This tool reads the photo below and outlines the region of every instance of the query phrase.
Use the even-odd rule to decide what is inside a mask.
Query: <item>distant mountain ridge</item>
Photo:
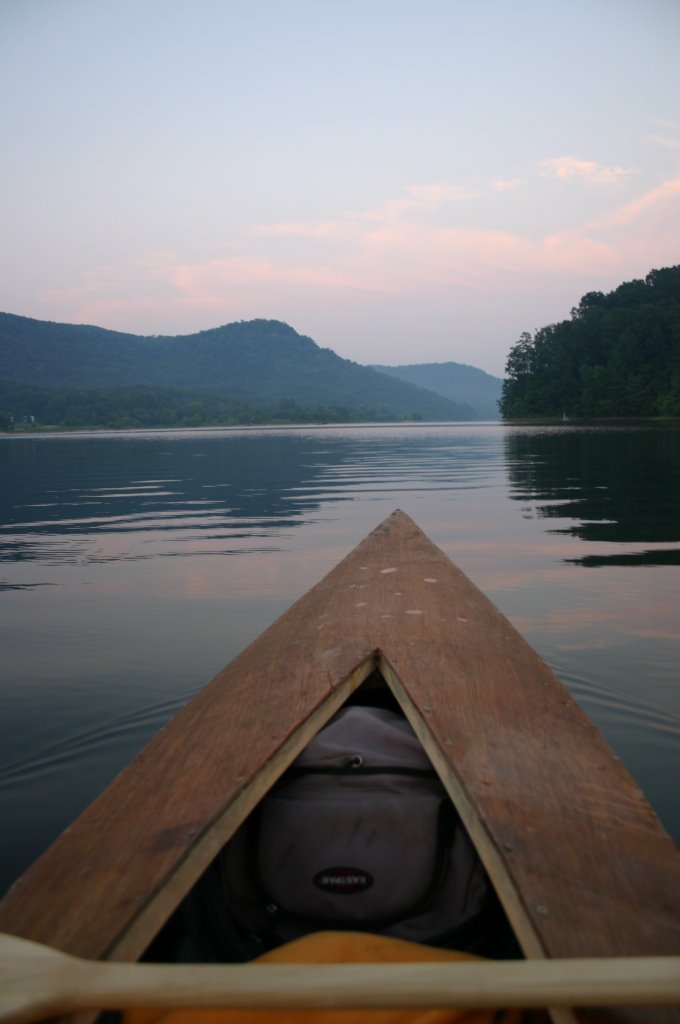
[[[145,394],[163,392],[163,402],[171,401],[170,394],[191,393],[199,399],[209,395],[227,396],[247,419],[247,406],[255,404],[262,415],[295,415],[313,408],[323,415],[325,409],[333,409],[335,419],[355,419],[363,413],[390,419],[458,420],[468,418],[469,409],[443,396],[345,359],[281,322],[270,320],[241,321],[190,335],[166,337],[137,336],[96,327],[42,321],[0,312],[0,382],[4,381],[3,409],[12,398],[12,386],[21,385],[21,402],[25,407],[32,402],[25,388],[76,390],[81,399],[84,392],[100,402],[105,392],[109,400],[114,389],[145,389]],[[228,416],[229,403],[221,402],[219,416]]]
[[[465,364],[450,361],[439,363],[431,363],[391,366],[371,364],[373,369],[435,392],[457,403],[472,407],[472,414],[469,418],[497,420],[501,419],[498,403],[501,397],[502,380],[479,369]]]

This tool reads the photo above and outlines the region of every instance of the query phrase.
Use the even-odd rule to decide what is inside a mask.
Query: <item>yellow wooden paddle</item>
[[[234,965],[160,965],[87,961],[14,936],[0,934],[0,1023],[26,1024],[73,1011],[149,1007],[168,1008],[285,1007],[328,1008],[543,1007],[620,1005],[624,1006],[680,1005],[680,957],[661,957],[463,962],[447,963],[307,965],[256,964]]]

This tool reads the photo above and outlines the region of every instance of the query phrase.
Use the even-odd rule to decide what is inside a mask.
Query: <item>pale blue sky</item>
[[[277,318],[357,362],[463,361],[502,375],[507,352],[520,333],[565,318],[586,290],[608,290],[655,267],[680,263],[680,0],[417,0],[220,0],[0,0],[0,122],[2,126],[0,309],[41,319],[94,324],[137,333],[186,333],[239,319]]]

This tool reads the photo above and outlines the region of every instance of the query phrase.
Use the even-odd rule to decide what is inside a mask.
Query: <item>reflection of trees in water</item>
[[[328,501],[352,500],[360,489],[399,487],[407,480],[423,489],[468,486],[479,482],[499,460],[498,440],[482,434],[398,430],[394,432],[367,430],[345,435],[322,432],[246,432],[90,437],[13,439],[0,447],[0,476],[8,485],[0,489],[0,561],[64,562],[102,560],[96,552],[96,535],[157,534],[175,542],[197,537],[217,541],[216,551],[229,554],[229,541],[274,537],[276,530],[304,524],[307,514],[321,508]],[[136,545],[134,551],[116,552],[114,558],[153,558],[153,547]],[[187,546],[167,544],[164,554],[190,554]]]
[[[392,430],[356,428],[354,433],[336,434],[331,431],[231,432],[180,434],[56,437],[11,439],[0,445],[0,477],[7,486],[0,487],[0,561],[70,562],[106,559],[107,553],[97,554],[97,536],[130,534],[166,536],[165,554],[190,554],[189,546],[169,543],[197,538],[216,541],[215,552],[230,553],[229,541],[274,537],[279,529],[301,525],[329,501],[354,500],[358,492],[400,490],[404,485],[421,490],[478,486],[498,469],[501,457],[497,433],[399,428]],[[140,543],[130,550],[116,549],[113,558],[153,558],[154,546]]]
[[[566,533],[586,541],[619,543],[654,544],[674,543],[680,541],[680,431],[677,425],[591,429],[538,430],[530,429],[509,432],[504,443],[511,498],[536,505],[535,514],[544,519],[574,520],[570,525],[557,527],[551,532]],[[584,565],[680,564],[680,550],[672,550],[585,556],[577,561]]]
[[[59,558],[58,536],[69,537],[64,556],[70,561],[77,553],[75,535],[155,531],[211,531],[233,525],[232,538],[242,531],[296,525],[305,511],[320,506],[309,490],[319,472],[311,456],[318,445],[305,438],[237,436],[226,437],[167,438],[95,438],[24,440],[0,450],[4,480],[11,479],[11,487],[0,489],[0,560]],[[304,500],[296,500],[300,490],[306,494]]]

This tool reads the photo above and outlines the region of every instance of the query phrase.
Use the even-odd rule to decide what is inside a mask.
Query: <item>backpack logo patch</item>
[[[314,876],[313,881],[316,886],[325,892],[333,894],[350,894],[364,891],[374,885],[374,878],[370,873],[362,869],[351,867],[330,867],[319,872]]]

